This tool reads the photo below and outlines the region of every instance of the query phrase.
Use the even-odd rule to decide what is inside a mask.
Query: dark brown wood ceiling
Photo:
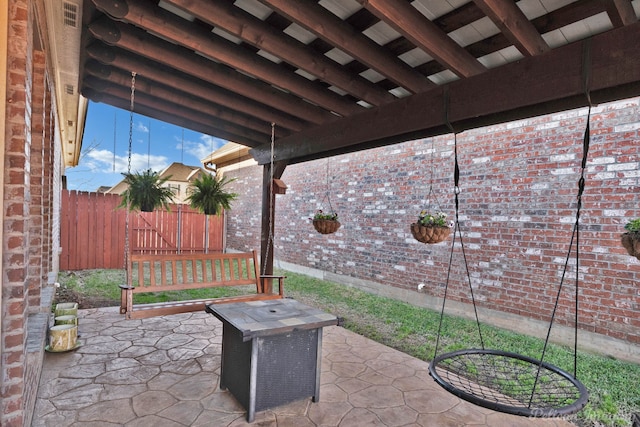
[[[639,0],[529,0],[419,1],[393,0],[84,0],[82,71],[82,94],[92,100],[130,109],[132,70],[135,74],[135,112],[254,148],[251,153],[263,165],[271,160],[271,130],[274,123],[276,160],[290,163],[455,131],[566,109],[602,102],[640,95]],[[496,28],[489,35],[470,38],[468,28]],[[448,12],[429,18],[433,3]],[[543,10],[530,19],[532,2]]]

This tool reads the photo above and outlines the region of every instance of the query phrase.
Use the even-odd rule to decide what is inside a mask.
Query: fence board
[[[124,209],[116,209],[121,200],[119,195],[71,191],[65,190],[62,195],[61,211],[61,243],[60,270],[75,270],[105,268],[115,269],[123,268],[127,214]],[[214,252],[223,250],[224,216],[209,216],[208,237],[206,231],[207,217],[185,205],[172,205],[170,212],[160,210],[149,213],[129,212],[130,250],[134,253],[144,253],[165,254]]]

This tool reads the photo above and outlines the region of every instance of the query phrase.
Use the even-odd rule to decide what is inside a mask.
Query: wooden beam
[[[157,98],[140,91],[136,91],[135,96],[135,103],[136,109],[140,106],[145,106],[152,109],[175,115],[191,122],[198,123],[219,131],[215,136],[233,141],[239,138],[245,140],[258,142],[259,145],[269,140],[269,135],[231,124],[222,120],[215,116],[211,116],[203,112],[191,109],[186,105],[191,105],[190,101],[178,108],[167,102],[162,98]],[[117,85],[93,76],[88,76],[84,79],[83,84],[112,96],[126,101],[130,96],[130,88]],[[265,130],[269,129],[267,126]]]
[[[352,101],[320,86],[297,74],[261,56],[257,55],[218,35],[178,17],[174,14],[150,3],[130,0],[92,0],[98,9],[110,13],[114,18],[125,21],[194,51],[237,70],[297,95],[341,116],[346,116],[363,110],[363,107]],[[114,8],[113,3],[119,3],[118,7]]]
[[[135,108],[135,112],[139,114],[181,127],[189,129],[209,135],[219,137],[221,130],[189,120],[175,114],[162,111],[143,105],[136,104]],[[95,89],[88,86],[83,86],[81,92],[83,96],[95,102],[105,103],[128,111],[130,107],[130,100],[110,95],[100,89]],[[253,141],[239,136],[229,135],[225,138],[250,147],[259,145],[263,142]]]
[[[583,59],[584,44],[589,42],[591,53],[590,88],[592,102],[599,103],[640,95],[640,52],[635,41],[640,40],[640,22],[631,25],[596,35],[590,39],[560,47],[540,56],[525,58],[517,62],[505,65],[474,77],[453,82],[441,88],[405,98],[386,106],[378,107],[345,120],[340,120],[328,127],[316,127],[277,141],[275,149],[276,158],[294,163],[333,154],[395,143],[417,138],[447,133],[444,103],[444,89],[449,91],[449,120],[457,131],[584,106],[588,103],[584,92]],[[269,161],[270,155],[267,145],[251,149],[251,153],[261,165]]]
[[[463,77],[468,77],[485,72],[486,68],[465,50],[444,33],[432,22],[418,11],[409,3],[405,1],[371,0],[357,0],[366,8],[407,38],[418,47],[422,49],[457,75]]]
[[[264,4],[320,37],[388,78],[411,93],[423,92],[435,86],[424,76],[412,69],[409,65],[382,48],[372,40],[357,31],[327,10],[313,1],[285,0],[259,0]]]
[[[136,94],[142,93],[151,97],[162,100],[169,105],[173,105],[174,109],[184,113],[186,105],[188,110],[196,110],[198,118],[204,114],[210,117],[209,121],[214,122],[220,120],[228,122],[241,128],[251,129],[264,135],[265,140],[269,139],[270,123],[254,119],[238,112],[220,106],[198,97],[186,94],[180,90],[174,89],[174,86],[168,86],[154,82],[139,74],[136,78]],[[88,62],[85,66],[85,70],[88,74],[115,85],[126,88],[130,85],[131,75],[125,71],[105,65],[94,60]],[[277,128],[279,138],[289,135],[290,132]],[[195,115],[192,120],[197,121]]]
[[[287,161],[277,161],[272,164],[269,162],[264,165],[263,172],[262,197],[262,212],[261,235],[261,262],[263,270],[261,274],[273,275],[274,244],[275,218],[275,210],[276,194],[271,191],[271,186],[274,179],[280,179],[285,170],[287,165]]]
[[[319,79],[337,87],[357,98],[375,106],[385,104],[393,101],[397,98],[388,92],[356,74],[352,74],[335,62],[293,38],[230,3],[224,2],[196,2],[189,0],[167,0],[167,2],[191,14],[213,26],[218,27],[254,46],[271,54],[315,76]]]
[[[88,56],[104,64],[112,65],[123,70],[134,70],[138,73],[158,83],[178,88],[189,94],[246,114],[268,123],[275,122],[281,128],[293,131],[299,131],[309,126],[309,123],[298,119],[263,104],[258,103],[246,98],[173,69],[165,68],[160,64],[129,53],[121,49],[108,46],[98,40],[86,48]]]
[[[105,16],[89,24],[88,30],[95,37],[110,45],[114,45],[133,53],[150,59],[199,78],[212,84],[220,86],[263,104],[316,124],[324,123],[337,119],[335,115],[296,97],[276,89],[267,84],[239,73],[224,65],[213,62],[183,48],[149,35],[144,31],[127,24],[112,21]]]
[[[493,22],[500,30],[518,49],[524,56],[534,56],[551,50],[540,34],[518,6],[511,0],[474,0],[474,2]]]
[[[623,26],[632,24],[638,21],[638,19],[635,13],[633,5],[631,4],[631,0],[612,0],[608,5],[607,11],[613,25],[617,28]]]

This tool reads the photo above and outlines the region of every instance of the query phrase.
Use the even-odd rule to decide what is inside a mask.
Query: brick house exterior
[[[288,166],[282,178],[288,187],[287,194],[276,196],[275,258],[283,267],[334,280],[439,310],[449,261],[451,242],[427,246],[414,240],[408,228],[422,208],[440,208],[453,219],[453,135],[448,135]],[[460,222],[470,274],[482,320],[513,329],[545,336],[573,230],[587,109],[580,109],[467,131],[457,136],[460,171]],[[634,98],[593,108],[591,120],[591,142],[581,218],[580,249],[580,347],[603,352],[638,362],[640,355],[640,261],[626,254],[619,241],[627,219],[640,217],[639,193],[640,173],[640,99]],[[243,194],[228,213],[227,248],[242,250],[260,247],[260,194],[262,166],[240,168],[228,167],[225,174],[238,178],[233,191]],[[570,259],[552,337],[559,342],[572,339],[576,260]],[[455,247],[447,307],[462,315],[470,313],[468,285],[459,247]],[[333,235],[316,234],[308,218],[318,209],[327,210],[327,176],[332,207],[339,213],[342,228]],[[424,282],[426,292],[418,293],[417,286]],[[434,191],[428,203],[430,182]]]
[[[42,30],[37,23],[35,3],[24,0],[10,0],[0,8],[0,68],[4,71],[0,78],[0,92],[4,99],[1,109],[3,118],[0,122],[3,164],[0,188],[2,204],[2,284],[0,332],[0,425],[8,427],[30,425],[43,360],[43,345],[53,291],[52,281],[58,269],[59,229],[59,215],[62,165],[60,135],[56,113],[52,76]]]

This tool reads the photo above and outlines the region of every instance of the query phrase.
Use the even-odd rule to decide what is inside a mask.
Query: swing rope
[[[434,358],[437,356],[439,347],[445,307],[452,269],[452,264],[457,232],[460,239],[460,247],[466,272],[466,276],[472,302],[477,329],[482,349],[485,350],[484,340],[480,324],[475,297],[471,281],[466,254],[459,223],[459,195],[461,191],[459,186],[460,174],[458,155],[457,133],[450,122],[449,117],[449,96],[448,87],[445,87],[444,97],[445,109],[445,123],[454,136],[454,200],[455,212],[454,229],[451,247],[444,292],[434,353]]]
[[[583,154],[575,223],[564,268],[541,357],[539,360],[514,353],[497,350],[486,350],[483,339],[459,222],[459,183],[460,171],[458,158],[457,137],[448,117],[448,91],[445,90],[445,122],[454,135],[454,159],[455,228],[449,263],[433,361],[429,364],[429,373],[437,383],[451,393],[474,404],[498,411],[523,416],[546,417],[554,417],[576,413],[584,407],[588,400],[588,390],[576,379],[577,355],[578,302],[579,277],[578,272],[579,251],[576,246],[576,277],[574,345],[574,371],[572,375],[544,361],[557,308],[575,237],[576,245],[579,246],[579,220],[585,181],[584,174],[588,157],[590,127],[589,122],[591,105],[589,109],[583,144]],[[456,230],[460,239],[460,245],[481,345],[481,349],[460,350],[438,355],[445,307],[449,283],[456,237]]]

